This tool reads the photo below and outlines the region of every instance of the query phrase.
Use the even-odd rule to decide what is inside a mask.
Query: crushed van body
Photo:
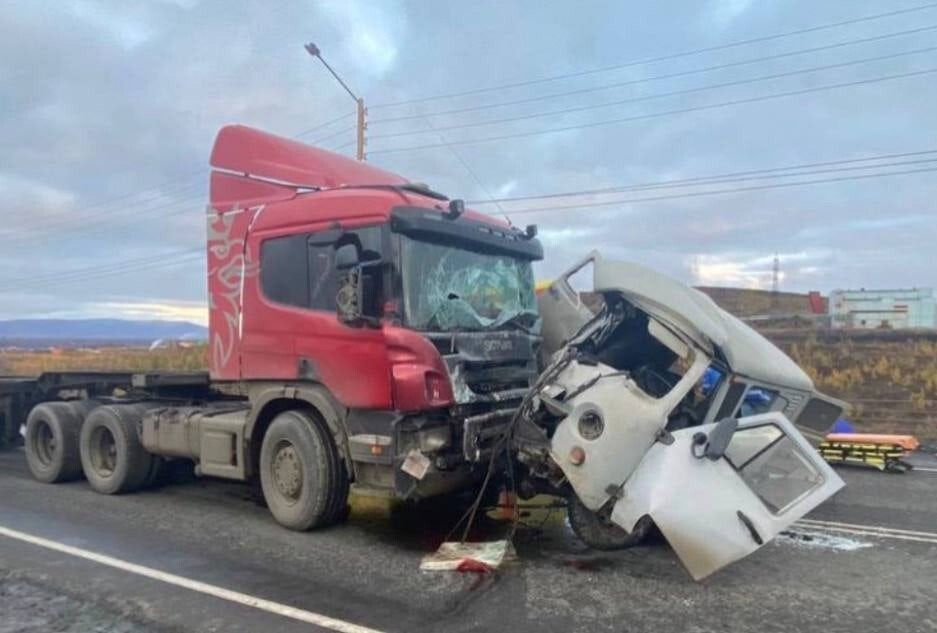
[[[526,470],[526,490],[551,490],[567,496],[571,528],[589,545],[606,550],[636,545],[653,526],[660,530],[691,575],[699,580],[757,549],[844,486],[804,435],[817,439],[835,422],[844,404],[817,392],[807,374],[769,341],[700,292],[652,270],[630,263],[608,261],[595,251],[554,282],[539,299],[548,364],[519,416],[512,441],[518,460]],[[593,283],[589,293],[573,288],[572,277],[579,279],[591,266]]]

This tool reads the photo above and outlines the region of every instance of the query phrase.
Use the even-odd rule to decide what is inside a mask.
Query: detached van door
[[[845,484],[782,413],[773,412],[741,418],[722,456],[711,458],[704,454],[705,444],[699,443],[699,433],[711,434],[718,424],[709,424],[673,432],[673,443],[655,443],[623,487],[621,497],[612,510],[611,521],[630,531],[641,516],[650,515],[693,578],[699,580],[755,551],[840,489]]]

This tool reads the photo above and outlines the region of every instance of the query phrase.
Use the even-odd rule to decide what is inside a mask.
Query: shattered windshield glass
[[[408,325],[417,329],[446,331],[456,329],[476,330],[497,328],[511,324],[527,331],[539,327],[535,298],[532,267],[530,262],[504,255],[486,254],[450,246],[420,241],[401,235],[404,308]]]

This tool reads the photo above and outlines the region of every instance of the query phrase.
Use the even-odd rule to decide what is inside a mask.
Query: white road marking
[[[922,472],[937,473],[937,468],[920,467],[917,466],[913,467],[912,472]]]
[[[937,544],[937,533],[903,530],[878,526],[819,521],[806,519],[802,519],[791,526],[796,530],[809,530],[857,535],[888,539]]]
[[[186,589],[208,595],[231,602],[342,633],[383,633],[378,630],[242,593],[123,560],[0,526],[0,535],[27,543],[73,556]]]
[[[809,519],[801,519],[797,523],[805,524],[809,524],[826,527],[825,526],[878,531],[902,535],[906,535],[921,536],[931,538],[937,538],[937,532],[915,531],[889,527],[859,524],[853,524],[840,522]]]

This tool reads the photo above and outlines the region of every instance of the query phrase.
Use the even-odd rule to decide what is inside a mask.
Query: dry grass
[[[91,349],[16,350],[0,351],[0,374],[32,376],[51,371],[73,371],[88,370],[111,371],[151,371],[155,370],[172,371],[190,371],[205,370],[207,366],[207,345],[201,344],[190,347],[180,347],[151,350],[133,347],[107,347]]]
[[[811,376],[820,390],[851,403],[848,415],[862,431],[910,433],[928,440],[937,440],[937,333],[827,333],[806,332],[797,334],[777,333],[771,337]]]
[[[811,310],[808,295],[798,293],[780,292],[776,294],[769,291],[750,289],[719,287],[698,287],[698,289],[708,295],[720,306],[738,317],[773,314],[810,314]]]
[[[911,433],[924,440],[937,441],[937,334],[871,333],[820,333],[813,331],[778,331],[765,333],[798,363],[813,378],[819,390],[849,402],[851,407],[847,415],[862,431]],[[0,351],[0,374],[37,375],[45,371],[89,370],[115,371],[124,370],[138,371],[155,370],[198,371],[207,368],[207,345],[148,351],[142,348],[108,347],[90,350],[20,351]]]

